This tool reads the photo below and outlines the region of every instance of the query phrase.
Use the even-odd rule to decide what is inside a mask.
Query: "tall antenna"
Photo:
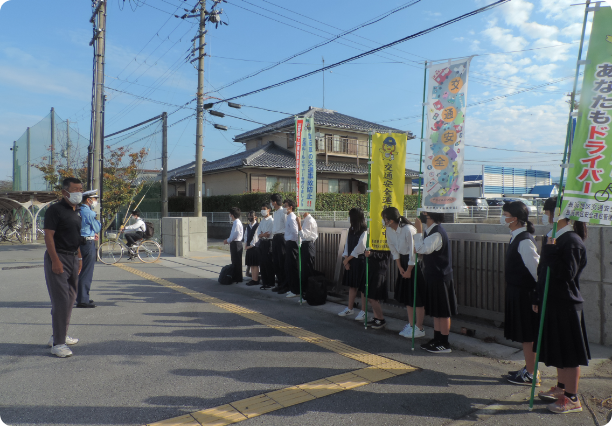
[[[324,105],[325,97],[325,71],[322,72],[323,76],[323,109],[325,109],[325,103]],[[323,56],[322,59],[323,68],[325,67],[325,63],[324,58]]]

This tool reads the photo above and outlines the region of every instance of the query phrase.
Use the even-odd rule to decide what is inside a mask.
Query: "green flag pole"
[[[570,109],[570,114],[567,127],[567,131],[562,166],[567,164],[568,160],[568,152],[571,140],[572,130],[572,115],[580,68],[585,34],[589,8],[591,0],[587,0],[586,3],[581,38],[580,42],[573,90],[571,94]],[[536,357],[530,397],[529,410],[533,410],[536,382],[537,384],[537,378],[540,350],[546,311],[550,277],[550,266],[547,269],[545,285],[540,316],[540,321],[536,351]],[[559,193],[553,218],[552,238],[555,238],[557,231],[557,222],[554,218],[560,216],[560,208],[562,200],[565,168],[561,167],[561,172],[559,186]]]
[[[301,240],[298,234],[298,258],[299,274],[299,278],[300,298],[300,305],[304,304],[303,303],[303,301],[302,294],[303,296],[302,285],[302,275],[301,254]]]
[[[368,193],[367,210],[368,216],[367,223],[366,250],[370,250],[370,226],[371,218],[369,213],[371,206],[371,149],[372,137],[372,133],[370,130],[368,138]],[[367,328],[368,314],[368,301],[369,279],[369,259],[370,258],[366,257],[366,284],[365,305],[364,309],[365,311],[364,328],[368,329]]]
[[[427,61],[425,61],[424,77],[423,94],[422,115],[421,137],[420,142],[419,178],[419,183],[417,207],[419,207],[421,203],[422,174],[423,152],[423,143],[425,122],[426,102],[427,71]],[[412,340],[411,350],[414,351],[415,343],[416,312],[417,279],[418,263],[418,253],[415,252],[415,265],[413,271],[414,275],[413,298]]]

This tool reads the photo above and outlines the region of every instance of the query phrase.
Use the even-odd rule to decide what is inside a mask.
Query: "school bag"
[[[144,233],[144,238],[149,238],[153,237],[154,233],[154,227],[152,223],[153,222],[145,222],[145,226],[146,226]]]
[[[325,304],[327,299],[327,289],[329,282],[325,276],[321,273],[317,271],[313,271],[316,275],[309,277],[307,289],[306,288],[307,303],[312,306],[316,306]]]
[[[218,280],[219,283],[223,285],[229,285],[233,283],[233,276],[234,268],[232,264],[231,264],[224,266],[221,270]]]

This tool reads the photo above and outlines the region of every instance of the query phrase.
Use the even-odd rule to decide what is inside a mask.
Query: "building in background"
[[[483,166],[483,174],[479,175],[465,175],[464,180],[464,197],[473,197],[498,198],[512,196],[519,197],[528,194],[532,194],[533,188],[546,186],[552,194],[552,182],[550,172],[537,170],[490,166]],[[541,192],[544,194],[546,189]]]
[[[295,191],[295,117],[292,116],[238,135],[233,140],[244,144],[246,151],[217,160],[203,162],[203,196],[240,194],[247,192],[270,192],[275,188],[279,191]],[[414,138],[412,133],[366,121],[330,110],[310,107],[308,111],[300,112],[298,116],[314,111],[317,157],[317,193],[365,193],[367,189],[368,169],[368,131],[383,133],[408,133],[408,139]],[[168,172],[169,184],[169,195],[180,195],[193,196],[195,188],[194,168],[195,161]],[[418,171],[406,169],[405,195],[412,194],[412,179],[418,176]]]

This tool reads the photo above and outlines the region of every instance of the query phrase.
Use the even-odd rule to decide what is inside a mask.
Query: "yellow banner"
[[[377,133],[372,136],[371,167],[371,176],[370,223],[370,247],[374,250],[389,250],[386,238],[386,230],[382,225],[381,212],[388,207],[395,207],[403,214],[404,204],[406,148],[407,138],[406,134],[383,134]]]

